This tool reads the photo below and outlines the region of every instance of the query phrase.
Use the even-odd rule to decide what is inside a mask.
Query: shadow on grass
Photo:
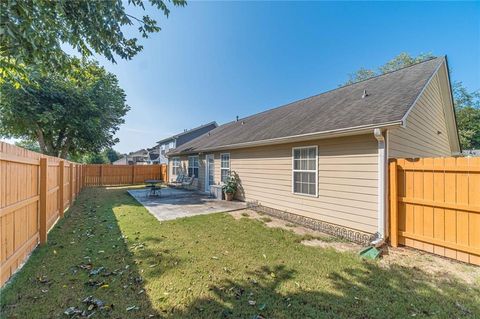
[[[285,292],[284,283],[295,279],[296,271],[280,265],[271,268],[264,267],[249,273],[249,280],[225,280],[220,284],[209,287],[215,297],[197,299],[181,311],[173,311],[170,318],[337,318],[478,318],[480,311],[478,303],[479,290],[465,285],[440,280],[436,282],[436,288],[431,285],[431,278],[422,271],[398,267],[382,269],[375,265],[367,263],[364,269],[348,269],[342,272],[333,272],[328,275],[328,280],[331,287],[330,292],[305,290],[298,286],[298,292],[292,293]],[[478,300],[457,295],[463,289],[470,291]]]
[[[323,287],[302,286],[299,269],[282,264],[278,260],[267,266],[245,268],[244,274],[219,280],[212,284],[207,277],[195,281],[198,286],[208,286],[209,293],[200,298],[194,296],[185,304],[173,302],[168,306],[160,297],[164,287],[157,280],[183,266],[183,271],[195,272],[198,267],[194,262],[182,259],[182,246],[170,244],[177,239],[176,228],[167,240],[157,229],[157,220],[146,213],[142,205],[125,193],[126,189],[102,189],[85,189],[72,208],[49,235],[49,244],[35,251],[27,264],[2,293],[1,304],[2,318],[37,318],[66,317],[63,313],[67,307],[73,306],[86,309],[81,300],[91,295],[114,307],[110,310],[97,310],[93,318],[404,318],[475,318],[480,316],[480,288],[441,278],[433,278],[421,269],[392,266],[387,269],[370,262],[354,262],[351,267],[340,264],[326,272],[319,272],[324,283]],[[105,266],[105,271],[96,276],[89,276],[89,271],[80,267],[90,262],[94,269]],[[108,288],[91,287],[85,284],[90,280],[104,281]],[[178,283],[178,295],[183,295],[188,288]],[[324,267],[326,262],[318,259],[318,268]],[[244,260],[238,260],[238,267],[244,267]],[[316,273],[317,269],[311,267],[306,270]],[[291,257],[285,251],[285,259]],[[110,272],[117,273],[105,277]]]
[[[120,204],[102,196],[103,190],[96,188],[83,190],[73,206],[50,232],[46,246],[37,248],[23,268],[1,291],[1,318],[36,318],[69,317],[63,314],[66,309],[70,307],[86,311],[85,315],[94,313],[93,318],[109,317],[116,318],[130,318],[135,312],[141,317],[158,317],[146,293],[140,268],[122,235],[113,211],[114,207]],[[88,304],[82,302],[87,296],[92,296],[102,301],[107,306],[102,309],[95,307],[88,311]],[[96,276],[89,273],[93,270],[97,270],[104,267]],[[115,199],[122,201],[120,197]]]
[[[186,304],[176,304],[167,309],[163,305],[161,315],[165,318],[383,318],[405,318],[409,317],[424,318],[476,318],[480,316],[480,288],[445,278],[435,278],[420,269],[403,267],[394,265],[385,269],[373,262],[359,262],[353,267],[338,266],[338,270],[324,275],[326,286],[317,288],[303,287],[295,281],[301,275],[295,267],[288,267],[282,264],[260,267],[250,271],[241,279],[225,279],[212,285],[207,278],[197,284],[206,285],[211,293],[208,297],[195,298]],[[145,250],[140,252],[139,257],[153,263],[158,253],[169,256],[171,263],[165,263],[170,269],[163,267],[147,274],[152,280],[181,264],[180,251],[166,249],[160,251],[158,247],[155,251]],[[145,241],[163,243],[160,233],[158,237],[146,236]],[[322,261],[318,260],[318,267],[322,267]],[[172,247],[167,242],[164,247]],[[180,295],[187,291],[186,286]],[[242,260],[237,263],[242,267]]]

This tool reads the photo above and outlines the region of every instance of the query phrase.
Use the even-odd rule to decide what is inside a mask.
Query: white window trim
[[[229,157],[228,164],[228,168],[229,174],[230,176],[231,168],[231,154],[229,153],[221,153],[220,156],[220,182],[223,183],[222,179],[221,181],[222,175],[222,170],[227,170],[227,168],[222,168],[222,155],[228,155]]]
[[[208,160],[210,156],[213,160],[213,171],[212,169],[213,177],[213,183],[212,185],[215,185],[215,155],[212,153],[210,153],[205,155],[205,181],[204,179],[205,187],[205,192],[210,192],[209,188],[211,185],[208,185],[209,179],[209,174],[210,172]]]
[[[178,170],[180,169],[181,165],[180,157],[173,157],[172,160],[172,176],[173,175],[178,175]],[[174,172],[174,168],[177,168],[177,173],[175,174],[173,172]],[[175,163],[179,164],[177,165],[179,166],[175,166]]]
[[[187,176],[189,172],[188,172],[191,167],[194,170],[196,167],[198,170],[198,175],[200,174],[200,160],[198,155],[194,155],[192,156],[188,156],[187,163]],[[190,167],[190,159],[192,158],[197,158],[197,167],[194,166]],[[196,177],[195,178],[199,179],[199,176],[194,176]],[[195,163],[195,160],[193,160],[193,163]]]
[[[314,197],[318,197],[318,190],[319,186],[318,175],[318,145],[310,145],[312,146],[292,147],[292,154],[291,158],[292,164],[292,169],[291,180],[292,178],[291,188],[292,194],[301,196]],[[294,151],[300,149],[306,149],[308,148],[315,148],[316,152],[315,161],[315,168],[316,166],[315,175],[315,195],[300,193],[295,192],[294,189],[294,173],[297,172],[307,172],[311,173],[313,171],[309,170],[295,170],[294,167]]]

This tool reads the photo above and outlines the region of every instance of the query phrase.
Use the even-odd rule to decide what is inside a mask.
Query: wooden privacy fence
[[[167,181],[167,164],[157,165],[121,165],[99,164],[97,165],[87,165],[85,172],[85,185],[88,186],[113,185],[124,185],[142,183],[148,179],[154,179]]]
[[[390,183],[390,237],[391,245],[395,247],[400,244],[470,263],[480,265],[480,158],[425,158],[421,159],[399,159],[390,161],[389,175]]]
[[[4,284],[39,243],[45,243],[47,239],[47,234],[59,218],[63,217],[64,212],[72,203],[84,185],[83,178],[85,166],[60,159],[29,151],[0,141],[0,285]]]
[[[101,185],[120,185],[144,182],[147,179],[158,179],[167,180],[167,172],[166,165],[133,166],[95,165],[83,165],[29,151],[0,141],[0,287],[4,284],[26,259],[39,243],[46,243],[48,232],[63,215],[65,210],[71,205],[83,187]]]

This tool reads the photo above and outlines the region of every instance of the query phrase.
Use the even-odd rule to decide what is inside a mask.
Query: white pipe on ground
[[[386,176],[386,146],[385,139],[382,132],[378,127],[374,131],[374,135],[378,142],[378,206],[377,210],[378,222],[377,226],[378,238],[371,243],[376,246],[380,246],[384,242],[385,238],[386,220],[385,216],[386,208],[385,210],[386,182],[385,180]]]

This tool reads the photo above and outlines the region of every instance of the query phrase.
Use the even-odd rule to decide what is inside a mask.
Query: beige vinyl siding
[[[257,201],[262,205],[317,219],[334,224],[366,232],[373,233],[377,231],[377,205],[378,181],[377,142],[372,134],[313,141],[234,150],[229,151],[231,158],[231,170],[237,173],[241,184],[237,196],[239,200]],[[292,147],[318,145],[318,197],[292,194]],[[215,182],[219,184],[220,174],[220,155],[223,151],[214,153],[215,163]]]
[[[440,84],[440,80],[438,72],[433,78],[420,97],[406,120],[406,127],[392,129],[388,131],[389,158],[420,157],[434,157],[451,156],[452,152],[449,141],[445,116],[444,111],[444,100],[445,92],[441,92],[442,88]]]

